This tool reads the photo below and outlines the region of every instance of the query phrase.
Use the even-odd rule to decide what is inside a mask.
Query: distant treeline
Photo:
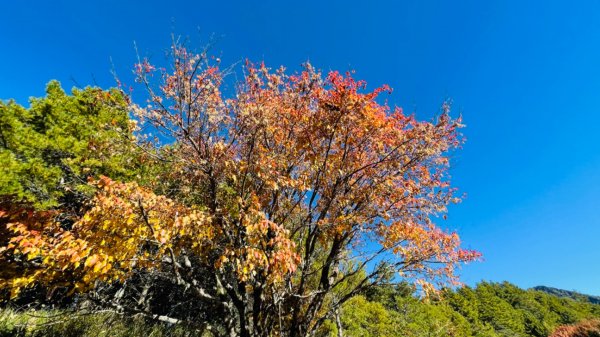
[[[586,320],[600,317],[600,305],[591,303],[582,295],[576,299],[556,296],[544,291],[533,289],[525,290],[507,282],[501,283],[491,283],[483,282],[473,288],[467,287],[444,291],[440,298],[428,300],[418,299],[408,286],[383,287],[352,299],[343,309],[341,316],[341,324],[344,336],[484,336],[488,337],[503,336],[550,336],[560,325],[570,325]],[[337,325],[331,321],[323,335],[337,335]]]
[[[566,297],[578,300],[588,301],[594,304],[600,304],[600,296],[594,296],[580,293],[575,291],[571,291],[567,290],[544,286],[537,286],[532,289],[541,291],[561,297]]]

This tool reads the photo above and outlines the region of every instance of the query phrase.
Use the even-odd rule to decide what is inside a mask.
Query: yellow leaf
[[[104,266],[106,264],[102,261],[95,263],[93,270],[94,273],[98,273]]]
[[[20,292],[20,288],[18,287],[13,287],[12,289],[11,287],[10,298],[11,300],[17,298]]]
[[[97,255],[92,255],[87,258],[85,263],[85,267],[90,267],[96,264],[97,260],[98,260]]]

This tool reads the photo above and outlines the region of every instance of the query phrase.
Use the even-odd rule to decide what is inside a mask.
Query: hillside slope
[[[562,289],[545,286],[537,286],[532,288],[534,290],[541,291],[553,295],[560,297],[564,297],[569,298],[576,300],[583,301],[587,301],[594,304],[600,304],[600,296],[597,296],[579,293],[580,292],[566,290]]]

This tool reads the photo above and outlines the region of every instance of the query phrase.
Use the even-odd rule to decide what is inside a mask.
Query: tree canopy
[[[47,98],[34,100],[28,110],[12,102],[2,105],[2,167],[10,169],[1,193],[11,201],[0,214],[12,236],[0,250],[2,262],[10,271],[0,282],[16,298],[21,290],[40,285],[53,292],[57,289],[83,296],[95,306],[171,322],[193,324],[202,329],[243,336],[303,336],[315,333],[347,303],[364,301],[356,295],[399,278],[412,281],[426,294],[443,285],[458,285],[456,266],[479,258],[478,252],[461,248],[458,234],[442,230],[433,221],[446,212],[447,204],[459,201],[448,177],[449,153],[461,146],[460,119],[452,119],[446,103],[433,121],[422,121],[384,103],[377,97],[392,90],[385,86],[368,92],[365,82],[335,71],[324,75],[307,63],[298,74],[247,62],[244,77],[231,98],[223,95],[223,71],[204,53],[197,55],[176,44],[172,49],[169,68],[157,68],[145,59],[135,65],[137,80],[146,90],[147,102],[135,104],[121,90],[84,89],[67,96],[55,82],[49,85]],[[77,209],[69,213],[74,221],[67,225],[57,219],[67,209]],[[197,317],[207,318],[200,325]]]
[[[127,98],[118,90],[114,89],[106,91],[96,88],[74,89],[71,95],[66,94],[57,81],[51,81],[46,88],[46,98],[31,98],[29,109],[12,101],[0,102],[0,179],[0,195],[7,197],[14,201],[31,203],[39,209],[58,208],[68,208],[81,201],[81,194],[90,193],[87,178],[102,175],[107,175],[119,180],[130,179],[135,173],[135,159],[130,149],[125,146],[123,137],[130,128]]]
[[[600,315],[600,305],[583,300],[575,300],[568,298],[560,298],[550,294],[532,289],[526,290],[517,287],[507,282],[501,283],[482,282],[475,287],[461,287],[457,289],[445,289],[440,295],[426,300],[416,297],[410,286],[404,285],[397,287],[381,286],[354,298],[344,305],[341,310],[341,327],[344,336],[462,336],[466,337],[477,336],[495,337],[506,336],[532,337],[563,336],[574,336],[591,337],[598,331],[597,319]],[[338,326],[330,320],[321,331],[322,336],[338,335]]]

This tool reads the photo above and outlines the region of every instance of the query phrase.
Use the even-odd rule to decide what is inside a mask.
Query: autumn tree
[[[559,327],[552,333],[551,337],[595,337],[600,336],[600,321],[596,319],[597,320],[586,320],[574,325],[564,325]]]
[[[147,152],[169,168],[156,174],[147,184],[115,182],[105,176],[91,183],[100,189],[86,213],[70,228],[62,228],[50,222],[38,228],[16,221],[9,226],[15,234],[3,253],[37,262],[28,275],[3,281],[16,295],[18,290],[40,281],[87,295],[98,304],[122,313],[143,315],[175,323],[184,321],[205,330],[217,328],[195,322],[192,316],[169,316],[148,305],[148,297],[160,290],[152,282],[141,288],[135,281],[142,271],[200,306],[198,310],[224,314],[223,328],[232,336],[307,336],[313,333],[345,303],[370,287],[393,279],[390,274],[416,283],[427,293],[440,284],[457,284],[456,265],[477,259],[478,253],[460,248],[457,234],[441,230],[433,221],[457,200],[448,178],[448,154],[461,145],[460,119],[451,119],[447,104],[432,122],[424,122],[382,102],[380,95],[391,91],[385,86],[368,92],[364,81],[355,80],[350,73],[329,72],[326,76],[307,63],[299,73],[288,75],[283,67],[276,70],[247,62],[243,80],[237,84],[235,95],[227,99],[223,93],[223,70],[204,53],[197,55],[176,44],[172,49],[170,69],[156,68],[146,59],[136,64],[137,79],[147,91],[147,102],[130,105],[140,127],[154,135],[145,139],[155,145]]]

